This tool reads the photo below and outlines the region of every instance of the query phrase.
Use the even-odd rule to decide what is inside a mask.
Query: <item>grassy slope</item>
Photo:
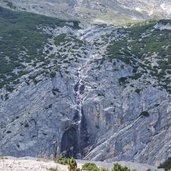
[[[136,68],[137,66],[141,66],[144,70],[145,73],[148,69],[150,71],[151,75],[157,78],[159,82],[163,86],[169,91],[171,91],[167,88],[169,88],[170,80],[168,77],[169,74],[171,74],[171,30],[164,30],[154,29],[154,25],[158,23],[157,21],[147,21],[149,22],[139,23],[127,28],[125,31],[125,37],[120,37],[119,39],[112,41],[108,48],[107,53],[107,55],[111,58],[115,58],[123,61],[126,63],[130,64]],[[165,25],[167,23],[171,23],[171,21],[169,20],[160,20],[162,21],[158,22]],[[144,73],[137,73],[137,75],[142,76],[140,75]]]
[[[9,83],[15,83],[18,78],[27,72],[25,69],[26,65],[31,63],[42,62],[47,63],[45,56],[42,52],[45,44],[50,35],[44,33],[41,28],[45,26],[55,27],[57,26],[61,27],[75,23],[74,27],[78,29],[78,22],[74,21],[66,21],[25,12],[16,12],[5,9],[0,6],[0,88]],[[149,22],[139,23],[125,29],[124,36],[117,39],[111,42],[107,50],[107,55],[111,58],[116,58],[130,64],[135,67],[140,66],[144,69],[145,73],[149,69],[152,75],[156,77],[160,81],[158,82],[167,89],[168,89],[170,83],[170,79],[166,76],[171,73],[171,43],[170,39],[171,35],[171,30],[160,30],[154,29],[154,25],[158,22],[156,21],[151,21]],[[59,43],[72,42],[76,40],[69,40],[65,34],[55,37],[55,43],[57,46],[61,44]],[[154,54],[157,54],[156,60],[157,64],[153,65],[151,59]],[[143,73],[136,73],[135,78],[140,77]],[[162,20],[161,23],[165,24],[171,21]],[[78,44],[83,44],[79,40]]]
[[[25,74],[25,63],[30,64],[32,60],[37,61],[43,61],[45,56],[42,53],[44,46],[47,42],[50,35],[44,33],[41,28],[42,27],[48,26],[53,28],[57,26],[62,27],[66,25],[70,26],[72,23],[74,28],[78,28],[78,21],[66,21],[48,17],[43,16],[30,13],[22,12],[16,12],[8,10],[4,8],[0,7],[0,89],[6,84],[15,80],[19,77]],[[18,70],[17,75],[13,70]]]

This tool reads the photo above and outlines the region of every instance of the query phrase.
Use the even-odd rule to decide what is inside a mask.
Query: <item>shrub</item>
[[[82,166],[82,170],[91,171],[99,171],[99,168],[95,165],[97,164],[91,163],[86,163]]]
[[[54,78],[56,76],[56,72],[51,72],[50,74],[50,78]]]
[[[68,165],[68,161],[70,158],[63,157],[59,157],[59,158],[54,159],[55,162],[63,165]]]
[[[138,95],[141,91],[142,90],[137,88],[135,91]]]
[[[167,171],[170,171],[171,169],[171,157],[169,157],[166,161],[161,164],[160,165],[158,168],[163,168]]]
[[[64,165],[68,165],[68,170],[71,171],[81,171],[81,169],[79,168],[77,168],[77,163],[75,159],[73,158],[59,157],[61,158],[56,158],[54,161],[57,163]]]
[[[71,171],[76,171],[77,169],[77,164],[75,159],[72,158],[68,160],[68,170]]]
[[[121,165],[117,163],[113,165],[112,171],[132,171],[126,166],[121,166]],[[131,170],[134,171],[136,170]]]
[[[101,167],[100,166],[99,171],[109,171],[109,169]]]
[[[120,78],[119,79],[119,84],[122,85],[126,84],[127,82],[128,77],[122,77]]]
[[[79,168],[77,168],[76,171],[83,171]]]
[[[149,112],[148,111],[145,111],[141,112],[140,116],[144,116],[147,117],[149,116]]]

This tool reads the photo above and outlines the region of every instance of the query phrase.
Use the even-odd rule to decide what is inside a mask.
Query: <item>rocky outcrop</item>
[[[51,34],[49,41],[44,50],[49,52],[47,58],[56,54],[50,76],[44,76],[43,71],[32,81],[28,80],[27,75],[22,77],[23,81],[18,84],[13,92],[9,93],[6,99],[6,89],[1,89],[0,108],[0,155],[25,156],[56,156],[62,153],[67,156],[73,156],[77,158],[112,161],[117,160],[134,161],[157,164],[169,157],[170,152],[171,134],[170,135],[171,125],[171,97],[167,90],[160,86],[155,77],[151,76],[149,70],[136,78],[135,66],[131,64],[115,58],[108,58],[106,51],[109,44],[114,40],[124,38],[127,34],[126,29],[102,26],[94,26],[84,30],[74,30],[67,27],[52,29],[44,28],[44,32]],[[69,35],[64,43],[58,42],[55,45],[55,38],[62,34]],[[140,71],[144,69],[140,64],[136,70]],[[38,68],[32,70],[30,74],[37,72]],[[60,67],[55,70],[54,65]]]

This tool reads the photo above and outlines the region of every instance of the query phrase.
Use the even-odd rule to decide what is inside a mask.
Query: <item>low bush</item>
[[[54,159],[55,162],[63,165],[68,165],[68,162],[70,158],[63,157],[59,157],[59,158]]]
[[[150,115],[148,111],[144,111],[142,112],[141,112],[140,116],[143,116],[148,117]]]
[[[99,168],[95,165],[97,164],[91,163],[86,163],[82,166],[82,170],[89,171],[99,171]]]
[[[136,170],[131,170],[126,166],[121,166],[121,165],[117,163],[113,165],[112,171],[134,171]]]

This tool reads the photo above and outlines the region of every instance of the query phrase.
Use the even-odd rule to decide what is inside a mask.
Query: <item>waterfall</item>
[[[86,55],[82,55],[79,59],[79,63],[78,67],[75,68],[74,77],[74,81],[75,83],[73,89],[74,95],[75,97],[73,101],[74,101],[74,106],[75,112],[74,116],[72,120],[73,121],[73,125],[66,130],[63,135],[61,143],[61,152],[66,151],[66,152],[65,156],[70,157],[72,156],[76,158],[81,158],[85,156],[86,152],[84,151],[85,147],[89,146],[90,145],[90,141],[89,134],[87,130],[87,122],[84,113],[84,105],[87,99],[87,98],[91,92],[91,88],[87,82],[86,79],[89,73],[89,72],[92,68],[92,63],[99,59],[102,59],[101,53],[97,51],[96,46],[94,43],[94,41],[97,37],[101,36],[101,31],[103,35],[112,31],[112,29],[107,30],[103,31],[104,30],[99,27],[93,29],[89,28],[85,30],[80,30],[80,34],[76,35],[80,38],[79,39],[84,41],[85,43],[85,48],[87,49],[87,53]]]
[[[76,123],[78,127],[77,139],[78,143],[78,158],[82,157],[81,156],[81,126],[83,118],[83,111],[82,106],[83,102],[82,95],[84,92],[85,86],[82,78],[80,73],[81,69],[81,66],[78,70],[77,74],[78,78],[78,81],[75,86],[74,91],[75,89],[76,98],[77,112],[78,116],[76,122]]]

